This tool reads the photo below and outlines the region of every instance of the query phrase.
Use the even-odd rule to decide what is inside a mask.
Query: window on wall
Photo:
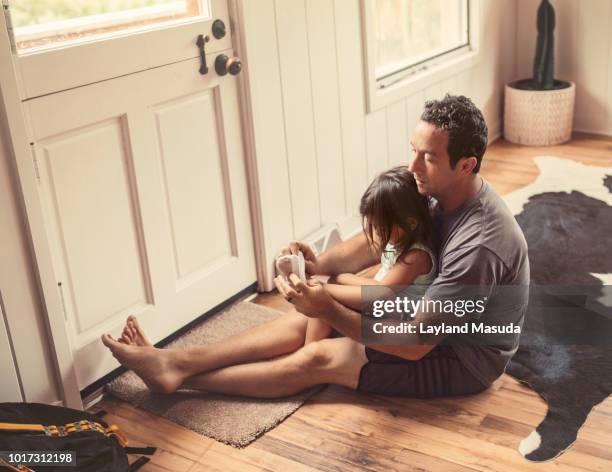
[[[373,0],[373,26],[375,42],[375,69],[374,73],[378,88],[383,88],[421,70],[452,57],[457,56],[470,48],[470,0]]]

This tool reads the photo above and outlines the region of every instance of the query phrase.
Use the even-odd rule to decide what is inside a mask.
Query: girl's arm
[[[333,278],[331,283],[348,286],[376,285],[380,282],[373,279],[375,272],[370,278],[366,275],[359,275],[348,273],[339,274]]]
[[[357,311],[361,311],[361,286],[353,285],[341,285],[328,283],[325,287],[330,295],[340,303]]]
[[[425,251],[418,249],[413,249],[403,255],[384,278],[379,282],[372,279],[365,278],[358,276],[354,276],[355,285],[347,285],[331,284],[329,283],[325,286],[332,297],[344,305],[357,310],[361,310],[361,290],[363,285],[380,285],[384,286],[401,285],[411,285],[418,276],[429,273],[432,267],[432,262],[429,254]],[[343,276],[347,276],[352,274],[342,274],[337,277]],[[344,280],[349,280],[349,277],[345,277]]]

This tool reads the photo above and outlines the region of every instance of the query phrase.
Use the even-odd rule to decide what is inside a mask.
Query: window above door
[[[9,3],[16,49],[21,53],[68,45],[90,40],[100,39],[114,35],[132,32],[149,28],[162,27],[177,22],[183,22],[195,19],[205,19],[210,17],[210,9],[209,0],[46,0],[25,1],[13,0]]]

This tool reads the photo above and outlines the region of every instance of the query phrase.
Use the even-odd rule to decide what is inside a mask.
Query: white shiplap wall
[[[555,46],[556,78],[575,81],[577,89],[574,129],[594,133],[612,135],[612,0],[551,0],[556,12]],[[536,17],[539,0],[519,0],[517,15],[517,78],[532,77],[532,64],[537,33],[536,26]]]
[[[481,0],[485,28],[482,33],[483,55],[478,65],[444,81],[430,83],[427,87],[371,114],[366,113],[361,26],[361,1],[355,0],[236,0],[247,75],[244,79],[250,100],[253,131],[253,142],[260,199],[262,249],[267,265],[266,289],[271,288],[272,262],[279,249],[291,239],[302,239],[327,224],[341,222],[356,214],[360,197],[373,175],[391,166],[408,162],[409,135],[417,121],[426,99],[440,97],[447,92],[469,95],[484,112],[492,136],[499,134],[503,85],[515,76],[516,4],[515,0]]]

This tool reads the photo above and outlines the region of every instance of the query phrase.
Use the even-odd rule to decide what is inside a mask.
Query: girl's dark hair
[[[404,239],[396,244],[400,253],[416,242],[428,244],[432,231],[432,226],[427,197],[420,195],[413,175],[406,166],[398,166],[378,175],[369,186],[361,199],[360,208],[363,228],[369,243],[378,253],[382,252],[391,239],[394,224],[398,226],[405,232]],[[410,217],[417,221],[416,229],[411,229],[409,222]],[[379,243],[375,243],[374,234],[375,227],[379,237]]]

